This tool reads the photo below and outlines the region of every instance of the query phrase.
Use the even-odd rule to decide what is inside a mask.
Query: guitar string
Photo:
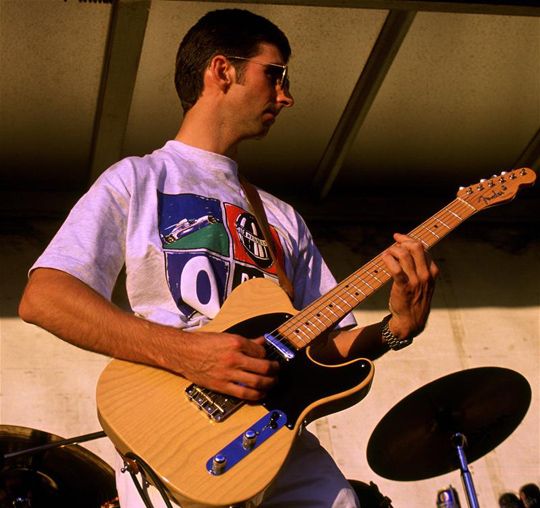
[[[288,333],[292,329],[301,330],[303,326],[310,326],[314,317],[325,326],[325,330],[330,328],[318,318],[323,317],[329,320],[332,327],[361,301],[370,295],[391,278],[382,261],[381,255],[378,255],[358,271],[353,273],[326,295],[318,299],[305,309],[301,314],[309,309],[307,319],[304,323],[298,323],[300,320],[298,316],[294,316],[270,333],[272,337],[279,342],[291,342],[286,333],[282,333],[284,328]],[[458,198],[408,234],[430,247],[436,243],[477,210],[468,203]],[[344,302],[347,308],[343,310],[337,305],[342,315],[337,315],[337,319],[329,318],[325,312],[333,307],[333,303],[328,304],[332,296],[337,297]],[[281,354],[274,349],[269,349],[267,357],[273,360],[283,361]],[[201,393],[211,399],[210,394],[217,393],[207,388],[198,387]],[[366,275],[372,277],[377,283],[375,288],[365,280]],[[307,345],[318,335],[310,339],[309,334],[303,333],[308,336],[308,342],[299,336],[300,341]],[[441,235],[436,234],[434,230],[440,231],[439,222],[446,230],[441,231]],[[368,287],[367,292],[355,285],[356,283]],[[351,286],[355,292],[354,297],[349,290]],[[245,402],[232,396],[243,405]],[[378,274],[383,275],[383,280],[379,279]],[[427,234],[427,241],[421,236]],[[364,298],[357,298],[360,292]],[[346,297],[352,298],[352,303],[348,301]],[[445,213],[449,217],[441,217]],[[332,314],[336,315],[331,309]]]

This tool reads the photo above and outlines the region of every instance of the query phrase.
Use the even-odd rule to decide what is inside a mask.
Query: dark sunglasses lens
[[[274,66],[268,66],[267,71],[268,74],[274,85],[279,84],[281,83],[282,79],[283,71],[280,67]]]

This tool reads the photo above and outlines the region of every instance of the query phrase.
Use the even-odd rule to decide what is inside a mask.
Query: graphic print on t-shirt
[[[171,293],[179,309],[188,319],[198,312],[211,318],[216,315],[225,299],[233,288],[251,278],[260,277],[277,277],[267,245],[260,228],[252,214],[237,206],[192,194],[169,195],[158,192],[158,221],[159,233],[165,257],[166,275]],[[276,231],[271,228],[279,258],[283,259],[283,251]]]
[[[240,208],[231,204],[225,204],[225,208],[226,222],[228,230],[235,233],[232,237],[233,241],[233,255],[235,259],[241,262],[256,266],[265,270],[269,268],[272,263],[269,250],[260,227],[257,223],[255,217],[251,214]]]
[[[204,248],[222,255],[227,256],[229,251],[229,240],[223,224],[222,210],[219,201],[191,194],[173,195],[158,193],[158,221],[161,241],[164,249],[177,250],[187,250],[195,248]]]

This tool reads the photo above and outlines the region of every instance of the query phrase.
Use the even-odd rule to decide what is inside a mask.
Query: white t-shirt
[[[227,157],[192,147],[172,139],[163,147],[144,157],[129,157],[108,168],[75,206],[54,238],[32,268],[42,267],[55,268],[71,274],[86,283],[106,298],[110,298],[119,273],[125,263],[127,292],[132,310],[140,316],[157,323],[187,329],[201,326],[214,317],[232,289],[249,278],[264,277],[278,279],[264,240],[238,180],[237,164]],[[335,286],[335,280],[324,262],[303,219],[291,206],[263,191],[259,191],[277,247],[277,255],[283,259],[286,272],[293,284],[295,292],[294,306],[301,309]],[[352,316],[347,316],[340,326],[355,324]]]

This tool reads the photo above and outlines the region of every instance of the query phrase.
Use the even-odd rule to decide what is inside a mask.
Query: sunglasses
[[[274,86],[277,85],[284,91],[289,91],[290,83],[288,75],[288,66],[286,65],[259,62],[250,58],[241,57],[237,56],[225,56],[229,59],[248,61],[266,67],[266,71],[269,75],[271,79]]]

